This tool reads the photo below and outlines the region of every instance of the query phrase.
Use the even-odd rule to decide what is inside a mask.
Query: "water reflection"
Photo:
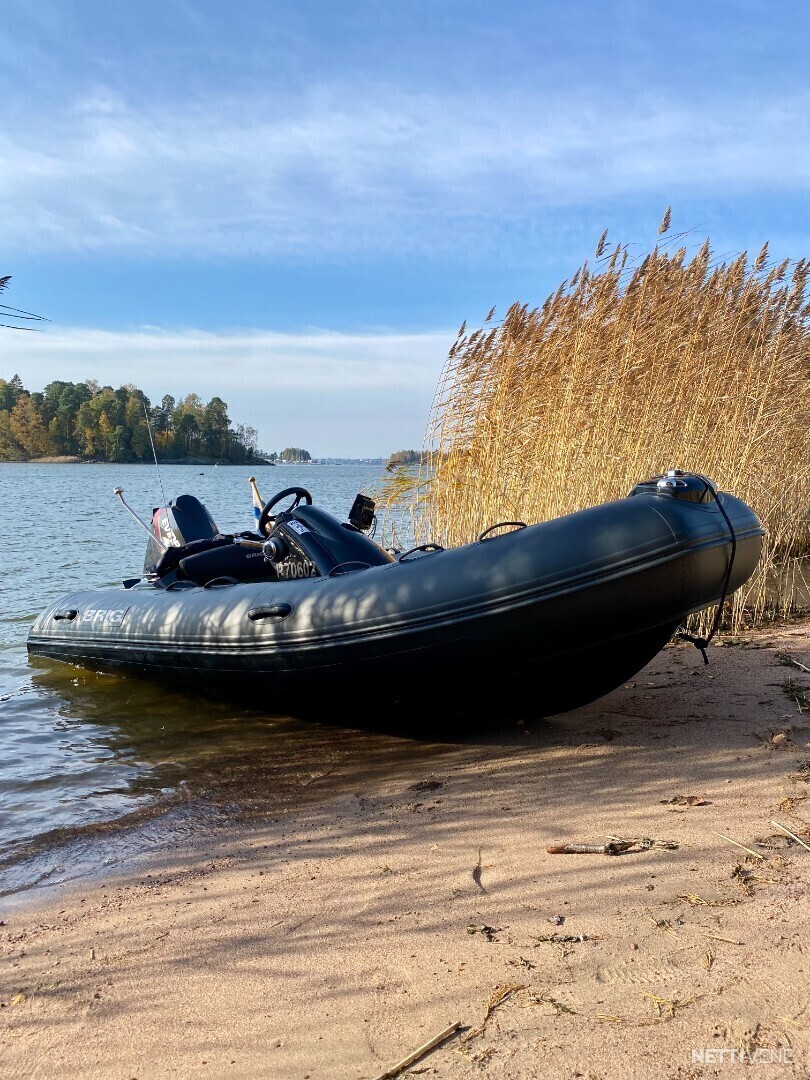
[[[155,810],[181,816],[204,797],[210,809],[275,796],[295,798],[296,785],[307,783],[341,737],[331,730],[273,715],[266,702],[230,704],[160,685],[85,671],[44,660],[28,665],[24,643],[30,623],[49,601],[71,590],[116,583],[139,572],[143,557],[142,537],[111,495],[114,484],[123,483],[130,501],[146,516],[156,500],[154,468],[148,466],[0,464],[0,553],[0,892],[16,886],[26,877],[18,860],[27,851],[45,852],[63,842],[104,844],[111,821],[139,822],[143,844],[157,842]],[[165,466],[162,473],[169,498],[188,491],[202,497],[222,529],[250,528],[253,518],[247,472],[256,472],[264,496],[293,482],[307,486],[325,508],[345,515],[357,491],[368,487],[379,475],[375,468],[293,466],[255,469],[206,469],[203,476],[198,466]],[[91,862],[116,857],[112,832],[107,856],[94,846]],[[179,829],[181,838],[195,828],[193,813]]]
[[[18,769],[12,760],[6,769],[8,809],[0,817],[0,895],[131,861],[149,850],[194,841],[237,819],[243,822],[280,812],[318,795],[318,782],[328,777],[350,783],[434,760],[441,744],[348,725],[343,715],[338,726],[300,720],[158,684],[78,669],[37,657],[30,682],[17,697],[27,725],[34,716],[51,730],[47,739],[38,737],[36,725],[13,740],[19,751],[41,755],[40,769]],[[59,771],[58,797],[54,798],[54,769]]]

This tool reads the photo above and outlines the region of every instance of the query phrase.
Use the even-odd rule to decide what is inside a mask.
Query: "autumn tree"
[[[36,456],[46,454],[50,448],[50,442],[47,429],[41,419],[29,394],[21,394],[10,414],[9,426],[12,437],[20,447],[27,455]]]

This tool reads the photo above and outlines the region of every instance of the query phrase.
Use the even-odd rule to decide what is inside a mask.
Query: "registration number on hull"
[[[309,560],[300,560],[289,559],[277,564],[276,569],[280,580],[286,580],[318,576],[317,568]]]

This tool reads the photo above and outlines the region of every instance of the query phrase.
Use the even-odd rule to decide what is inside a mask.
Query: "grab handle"
[[[442,546],[434,543],[426,543],[412,548],[398,556],[397,562],[401,563],[411,561],[408,557],[418,552],[422,552],[428,554],[441,552],[445,550]]]
[[[336,577],[370,568],[370,564],[366,562],[353,560],[355,561],[348,561],[336,564],[328,573],[327,577]]]
[[[248,612],[248,618],[252,621],[257,621],[270,618],[285,618],[292,613],[293,609],[292,604],[285,602],[272,605],[251,608]]]
[[[513,527],[514,531],[518,531],[527,528],[527,523],[520,521],[504,521],[491,526],[480,534],[477,539],[477,542],[481,542],[487,539],[496,539],[496,537],[488,535],[494,532],[494,530],[507,527]],[[508,534],[499,534],[502,535],[510,535]]]
[[[77,616],[79,612],[75,609],[66,609],[57,611],[53,615],[53,619],[56,621],[66,620],[67,621],[73,621]]]

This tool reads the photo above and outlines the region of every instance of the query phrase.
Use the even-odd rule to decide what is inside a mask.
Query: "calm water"
[[[154,808],[185,804],[216,786],[241,802],[258,775],[247,775],[250,760],[277,765],[280,772],[262,779],[277,786],[319,768],[318,761],[327,760],[336,734],[269,714],[258,702],[256,710],[168,690],[146,682],[96,674],[45,660],[28,661],[25,646],[27,631],[39,611],[55,597],[79,588],[109,585],[141,573],[146,537],[113,496],[113,487],[121,483],[131,506],[145,518],[160,500],[154,466],[0,464],[0,863],[0,895],[42,879],[69,876],[63,844],[75,844],[92,842],[95,860],[116,862],[116,841],[110,839],[110,821],[148,822]],[[292,483],[309,488],[317,504],[345,518],[356,493],[379,479],[378,467],[334,466],[223,467],[162,466],[163,481],[168,499],[188,491],[205,502],[222,532],[254,527],[248,476],[254,472],[264,499]],[[153,834],[141,823],[141,840],[148,843]],[[186,817],[180,831],[191,827]]]

